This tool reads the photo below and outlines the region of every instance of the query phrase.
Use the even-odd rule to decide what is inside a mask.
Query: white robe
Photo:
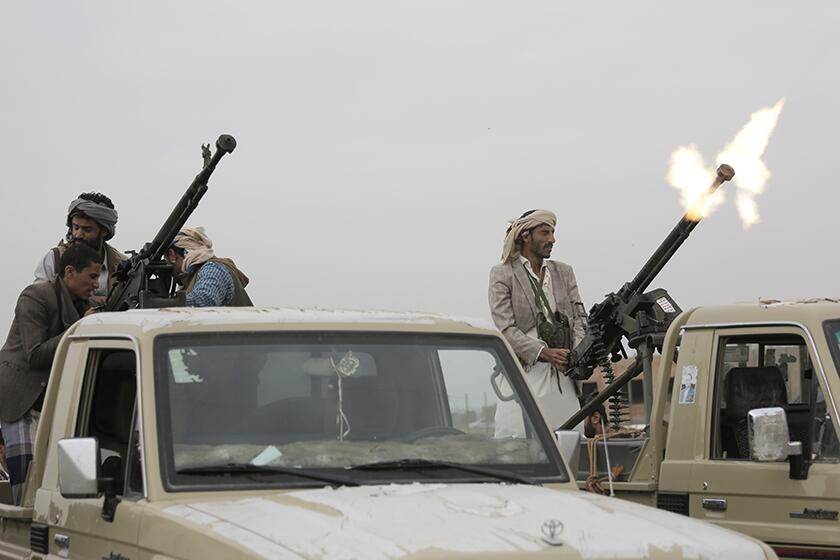
[[[562,373],[553,376],[550,363],[538,361],[532,365],[524,365],[526,382],[540,410],[547,421],[549,429],[553,431],[580,408],[574,383],[570,378]],[[525,429],[520,405],[516,400],[504,401],[498,400],[495,416],[495,437],[525,437]],[[553,296],[551,274],[544,273],[542,286],[552,312],[557,308]],[[539,278],[533,271],[527,259],[520,257],[527,271],[538,282]],[[504,379],[500,384],[500,391],[504,396],[513,392]],[[536,327],[524,334],[538,341]],[[582,422],[576,429],[582,432]]]
[[[532,366],[525,366],[525,378],[530,391],[545,419],[550,430],[554,431],[566,420],[581,408],[577,397],[573,381],[563,373],[559,374],[559,388],[556,376],[552,375],[550,363],[538,362]],[[495,417],[495,437],[525,437],[526,434],[520,404],[515,400],[497,402]],[[513,393],[505,379],[499,383],[501,392],[504,396]],[[537,339],[535,330],[525,333]],[[582,423],[576,429],[582,432]]]

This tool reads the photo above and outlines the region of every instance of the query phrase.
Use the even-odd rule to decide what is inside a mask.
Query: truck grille
[[[679,514],[689,516],[689,502],[687,493],[667,493],[659,492],[657,495],[657,508]]]

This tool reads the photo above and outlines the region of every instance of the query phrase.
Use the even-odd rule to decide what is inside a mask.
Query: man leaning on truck
[[[103,260],[99,252],[83,242],[69,243],[59,261],[59,274],[51,283],[35,283],[24,289],[17,301],[14,318],[6,341],[0,352],[0,414],[6,446],[6,457],[14,499],[18,503],[29,464],[32,459],[33,443],[45,390],[55,352],[64,331],[83,316],[90,313],[89,299],[98,286]]]
[[[552,427],[558,426],[580,407],[574,382],[565,374],[570,350],[584,336],[584,326],[575,313],[575,306],[580,300],[577,282],[571,265],[549,259],[555,242],[556,215],[549,210],[530,210],[511,222],[506,234],[500,263],[491,269],[489,283],[489,306],[494,323],[508,341],[523,365],[526,373],[526,380],[540,407]],[[519,435],[522,430],[520,414],[512,401],[503,401],[497,404],[496,419],[497,437]]]

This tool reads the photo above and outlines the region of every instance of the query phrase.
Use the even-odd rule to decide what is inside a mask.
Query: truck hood
[[[197,501],[162,507],[164,513],[204,527],[221,538],[229,539],[265,558],[386,559],[428,554],[432,557],[470,556],[549,555],[554,558],[620,558],[765,559],[761,545],[747,537],[689,518],[619,500],[576,491],[560,491],[534,486],[497,484],[418,484],[367,486],[296,491],[221,501]]]

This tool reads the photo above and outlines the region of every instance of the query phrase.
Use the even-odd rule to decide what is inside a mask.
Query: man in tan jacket
[[[83,316],[91,312],[88,299],[98,286],[102,262],[102,256],[87,244],[76,242],[66,246],[59,262],[59,273],[52,282],[34,283],[23,290],[17,301],[14,318],[7,339],[0,352],[0,420],[6,445],[6,457],[14,499],[18,501],[32,455],[33,443],[54,356],[64,332]]]
[[[557,216],[547,210],[533,210],[512,221],[506,235],[501,262],[491,269],[488,294],[491,316],[496,326],[510,343],[525,369],[527,382],[550,426],[557,427],[580,407],[575,383],[565,374],[570,350],[584,337],[584,326],[575,312],[575,304],[581,301],[576,280],[572,267],[562,262],[549,260],[555,242],[554,231]],[[496,436],[518,436],[523,434],[522,416],[515,401],[501,401],[497,404],[496,419]],[[557,332],[565,332],[565,336],[548,337],[545,332],[553,330]]]

